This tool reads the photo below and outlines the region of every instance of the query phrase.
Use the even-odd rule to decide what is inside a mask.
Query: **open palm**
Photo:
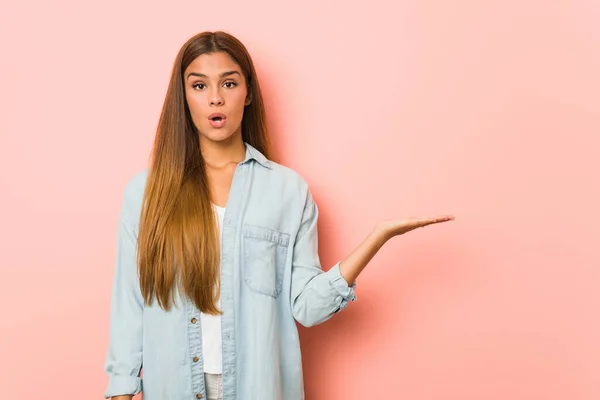
[[[380,228],[385,232],[386,236],[390,238],[394,236],[401,235],[410,231],[430,225],[454,220],[454,216],[448,215],[443,215],[439,216],[422,218],[408,218],[382,221],[380,224]]]

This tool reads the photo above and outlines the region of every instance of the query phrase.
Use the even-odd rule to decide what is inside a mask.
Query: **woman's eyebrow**
[[[204,74],[195,72],[190,72],[187,77],[186,79],[188,79],[192,76],[194,76],[202,78],[208,78],[208,76]],[[219,75],[220,79],[221,78],[235,74],[241,75],[240,74],[238,71],[228,71],[220,74]]]

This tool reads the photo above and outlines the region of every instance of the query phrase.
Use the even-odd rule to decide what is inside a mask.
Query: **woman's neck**
[[[232,163],[238,164],[243,161],[244,161],[246,153],[246,147],[240,135],[232,135],[230,138],[223,141],[214,141],[207,139],[201,140],[201,150],[202,156],[207,166],[206,168],[219,170],[227,167]]]

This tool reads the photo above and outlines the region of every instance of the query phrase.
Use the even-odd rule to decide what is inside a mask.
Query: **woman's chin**
[[[232,132],[227,129],[215,129],[211,127],[203,131],[200,131],[200,135],[207,139],[212,141],[219,142],[230,140],[236,136],[236,132]]]

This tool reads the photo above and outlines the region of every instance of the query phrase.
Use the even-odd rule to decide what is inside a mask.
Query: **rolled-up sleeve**
[[[140,376],[142,365],[142,334],[143,300],[141,294],[137,272],[136,257],[137,230],[133,221],[137,220],[128,201],[126,189],[123,197],[123,201],[118,221],[116,254],[110,311],[110,325],[109,342],[105,365],[105,371],[108,376],[108,383],[104,394],[105,398],[121,395],[134,395],[142,391],[142,380]]]
[[[293,246],[291,294],[292,311],[295,319],[304,326],[309,327],[325,322],[335,314],[347,307],[350,301],[356,301],[356,281],[349,285],[340,273],[340,261],[325,273],[322,269],[318,252],[318,230],[317,225],[319,211],[310,191],[308,190],[299,231]]]

